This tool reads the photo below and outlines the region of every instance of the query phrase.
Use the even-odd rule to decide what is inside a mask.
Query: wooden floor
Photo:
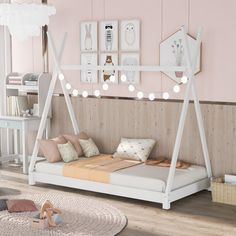
[[[38,193],[48,191],[52,191],[69,192],[74,195],[79,195],[88,196],[111,204],[124,212],[128,219],[128,225],[120,234],[120,236],[167,236],[165,235],[175,236],[236,236],[236,207],[226,205],[211,203],[211,194],[207,191],[202,192],[178,201],[172,204],[171,210],[167,211],[161,209],[161,205],[147,202],[112,196],[83,191],[62,187],[58,187],[50,185],[40,184],[36,186],[29,186],[27,183],[27,176],[20,173],[18,167],[5,165],[1,171],[0,182],[0,196],[5,195],[17,195],[23,193]]]

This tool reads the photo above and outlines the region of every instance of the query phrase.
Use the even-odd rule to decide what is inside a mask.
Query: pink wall
[[[141,20],[141,64],[159,64],[159,43],[166,37],[174,32],[182,25],[186,25],[190,33],[195,35],[199,25],[203,26],[202,65],[202,72],[197,75],[197,83],[200,100],[213,101],[221,101],[236,102],[236,93],[232,93],[236,84],[234,76],[236,48],[236,32],[234,31],[236,18],[235,12],[236,6],[235,0],[169,0],[72,0],[68,1],[58,0],[49,0],[50,4],[55,5],[57,9],[57,14],[51,18],[50,25],[50,30],[58,46],[66,30],[68,33],[68,37],[62,61],[63,64],[76,64],[80,63],[80,42],[79,31],[80,21],[86,20],[123,19],[128,19],[137,18]],[[22,72],[29,71],[39,72],[42,67],[40,38],[35,38],[22,43],[13,41],[13,70]],[[146,91],[164,91],[170,88],[174,83],[165,76],[158,73],[142,73],[141,85],[136,88]],[[65,75],[74,88],[81,90],[86,89],[90,90],[92,86],[80,84],[80,79],[79,72],[69,72]],[[136,96],[127,91],[127,87],[122,85],[117,86],[113,85],[108,91],[102,94],[108,95],[121,96]],[[176,95],[171,93],[171,98],[182,98],[183,94]],[[101,88],[101,85],[93,85],[93,88]],[[57,92],[61,91],[58,87]]]

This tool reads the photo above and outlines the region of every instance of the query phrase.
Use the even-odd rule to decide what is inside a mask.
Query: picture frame
[[[80,27],[80,46],[81,52],[96,52],[98,49],[98,34],[97,30],[98,26],[97,25],[97,21],[84,21],[86,22],[81,22]]]
[[[126,66],[136,66],[140,65],[140,54],[138,53],[122,53],[120,56],[120,64]],[[120,74],[120,76],[124,74],[126,77],[126,81],[122,82],[121,80],[121,83],[132,84],[140,84],[140,71],[121,71]]]
[[[101,83],[118,83],[118,71],[114,70],[103,70],[101,71],[100,72],[100,79]],[[118,54],[116,53],[101,53],[100,56],[100,65],[105,66],[113,66],[118,65]],[[113,81],[110,80],[110,76],[113,75],[115,76],[115,80]]]
[[[114,21],[101,21],[99,25],[99,39],[100,51],[103,52],[114,52],[118,51],[118,21],[116,20],[112,20]]]
[[[121,51],[139,51],[140,49],[140,20],[122,20],[120,23],[120,45]]]
[[[98,73],[97,70],[92,70],[88,69],[90,70],[81,70],[81,76],[80,81],[83,83],[98,83],[98,76],[97,78]],[[81,65],[95,65],[95,67],[98,63],[97,57],[97,53],[81,53]]]
[[[186,58],[184,53],[184,49],[182,39],[182,32],[179,30],[173,34],[168,37],[160,43],[160,66],[186,66]],[[178,83],[180,83],[182,78],[184,74],[183,72],[173,71],[165,71],[167,72],[162,72],[165,74],[173,80]],[[190,51],[194,52],[195,48],[197,42],[195,38],[188,34],[187,39],[189,43]],[[200,48],[199,53],[198,60],[196,66],[195,74],[199,73],[201,70],[201,50]],[[194,53],[191,53],[191,57],[193,57]]]

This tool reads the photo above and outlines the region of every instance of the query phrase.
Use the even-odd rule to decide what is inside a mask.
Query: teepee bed
[[[212,175],[210,162],[207,145],[202,116],[199,102],[196,91],[194,73],[198,59],[201,42],[201,30],[198,32],[195,49],[192,56],[189,47],[185,27],[181,28],[183,44],[186,51],[186,67],[162,66],[137,66],[133,67],[123,66],[113,66],[108,69],[122,70],[153,71],[183,71],[189,78],[186,88],[179,124],[170,167],[149,166],[144,164],[137,165],[112,172],[108,183],[94,181],[63,176],[63,169],[64,163],[60,162],[56,163],[49,163],[44,160],[39,160],[38,156],[39,144],[38,140],[42,138],[44,129],[50,106],[56,81],[59,77],[75,134],[79,134],[79,129],[68,92],[65,87],[65,82],[62,70],[83,70],[88,69],[88,66],[74,65],[60,65],[63,50],[65,43],[65,36],[62,43],[60,51],[57,52],[51,36],[48,33],[48,38],[52,49],[55,66],[46,102],[34,148],[29,169],[29,184],[33,185],[38,182],[70,187],[85,190],[149,201],[158,203],[162,203],[163,209],[170,209],[170,204],[175,201],[205,189],[209,189],[210,179]],[[202,146],[205,167],[193,165],[186,169],[176,169],[176,164],[178,159],[181,141],[189,103],[190,93],[193,95],[194,104]],[[89,66],[89,69],[96,70],[103,70],[105,66]]]
[[[35,171],[33,174],[33,178],[35,182],[40,182],[63,186],[98,192],[143,200],[160,203],[163,203],[165,196],[166,185],[169,171],[170,168],[164,167],[153,166],[142,164],[130,167],[120,170],[111,173],[110,179],[109,183],[104,183],[68,177],[63,176],[63,170],[64,162],[50,163],[45,160],[37,162],[35,166]],[[209,187],[209,180],[207,176],[206,168],[202,166],[192,165],[187,169],[177,169],[175,173],[175,178],[173,184],[173,189],[170,196],[171,201],[179,200],[178,199]]]

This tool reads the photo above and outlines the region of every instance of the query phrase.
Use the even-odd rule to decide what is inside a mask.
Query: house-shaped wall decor
[[[181,31],[179,30],[170,36],[160,43],[160,65],[163,66],[187,66],[186,64],[186,60],[185,53],[181,36]],[[183,77],[183,72],[164,71],[166,72],[162,72],[165,74],[175,81],[179,83],[181,82],[181,78]],[[188,42],[189,40],[189,48],[191,52],[196,48],[196,43],[197,43],[196,39],[191,36],[188,33],[187,38]],[[197,63],[196,67],[195,74],[199,73],[201,70],[201,49],[200,49]],[[190,54],[194,56],[194,52]]]

